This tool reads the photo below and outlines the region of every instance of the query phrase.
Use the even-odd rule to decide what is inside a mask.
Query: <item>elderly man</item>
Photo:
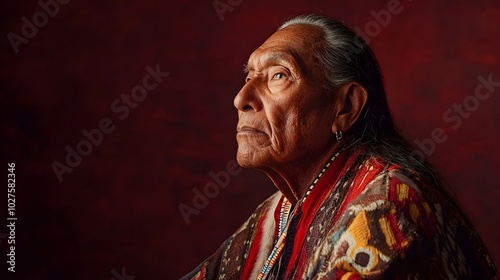
[[[396,132],[389,111],[378,65],[371,51],[356,34],[340,23],[320,16],[302,16],[287,21],[267,41],[251,54],[247,64],[245,84],[233,101],[238,113],[237,137],[238,145],[237,159],[242,167],[262,169],[280,190],[261,204],[244,224],[210,257],[182,279],[490,279],[495,277],[495,267],[479,237],[441,185],[434,170],[414,156],[408,143]]]

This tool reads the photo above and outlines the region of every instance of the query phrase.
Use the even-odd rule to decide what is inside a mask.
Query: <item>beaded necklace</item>
[[[291,203],[285,198],[284,197],[282,204],[280,212],[280,219],[278,231],[278,236],[281,236],[284,231],[290,212],[292,204],[291,206]]]
[[[278,226],[278,234],[279,238],[276,242],[274,247],[267,259],[260,273],[257,278],[257,280],[262,280],[267,276],[274,265],[279,258],[284,247],[287,233],[285,230],[289,225],[289,221],[290,211],[292,206],[290,202],[284,197],[283,200],[280,212],[280,218]],[[316,184],[326,171],[333,161],[337,158],[341,151],[339,148],[339,151],[335,153],[326,165],[317,176],[307,190],[303,198],[297,202],[297,206],[302,205]]]

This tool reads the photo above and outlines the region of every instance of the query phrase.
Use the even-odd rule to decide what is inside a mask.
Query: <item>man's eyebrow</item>
[[[297,60],[295,55],[294,54],[290,54],[283,52],[271,52],[263,55],[263,57],[261,61],[264,65],[266,65],[285,62],[291,67],[295,68],[298,61]],[[244,66],[243,71],[247,75],[249,71],[254,70],[254,67],[249,65],[249,61],[242,66]]]

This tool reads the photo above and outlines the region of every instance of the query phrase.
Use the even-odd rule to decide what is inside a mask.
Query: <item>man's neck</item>
[[[279,170],[271,168],[262,169],[268,176],[274,184],[292,204],[296,204],[305,194],[310,185],[316,177],[332,157],[334,153],[340,149],[340,143],[336,142],[320,155],[316,157],[316,160],[300,160],[286,165],[286,167]],[[305,162],[309,163],[306,165],[303,163]]]

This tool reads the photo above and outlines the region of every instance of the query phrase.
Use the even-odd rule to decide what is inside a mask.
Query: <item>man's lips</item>
[[[263,131],[253,127],[247,126],[243,125],[245,126],[238,126],[237,129],[237,133],[248,133],[263,134],[267,134]]]

